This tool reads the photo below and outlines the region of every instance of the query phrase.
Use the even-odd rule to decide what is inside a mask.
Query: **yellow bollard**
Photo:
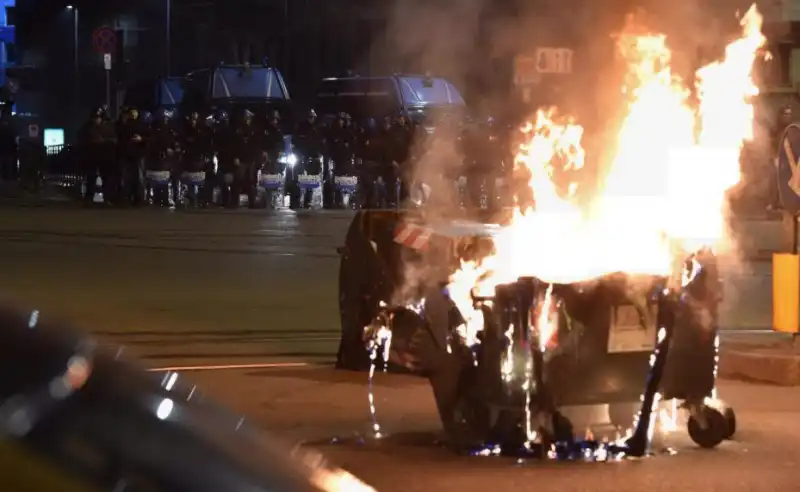
[[[800,329],[800,255],[789,253],[774,253],[772,267],[773,285],[773,330],[779,332],[797,334]]]

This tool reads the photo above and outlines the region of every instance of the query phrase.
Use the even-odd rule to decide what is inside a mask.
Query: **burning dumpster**
[[[715,387],[718,343],[718,307],[723,295],[718,264],[722,246],[728,246],[724,217],[727,191],[739,181],[739,152],[752,133],[752,109],[748,97],[757,91],[749,73],[763,40],[758,13],[753,8],[742,19],[743,36],[729,45],[722,59],[698,70],[693,92],[669,70],[670,53],[664,35],[621,35],[621,51],[631,68],[622,91],[629,100],[617,134],[607,147],[613,155],[603,173],[596,164],[587,181],[582,128],[570,119],[560,119],[551,111],[540,111],[524,129],[516,165],[526,171],[533,199],[498,217],[467,221],[421,210],[414,212],[359,212],[342,247],[340,302],[343,332],[339,367],[357,369],[373,367],[381,357],[393,368],[416,372],[429,379],[448,441],[461,448],[573,456],[578,453],[641,455],[647,452],[661,401],[671,400],[688,412],[687,432],[700,447],[713,448],[736,432],[735,413],[717,398]],[[631,430],[621,437],[588,444],[575,435],[585,430],[582,436],[609,435],[608,430]],[[659,132],[651,131],[650,123],[662,125]]]

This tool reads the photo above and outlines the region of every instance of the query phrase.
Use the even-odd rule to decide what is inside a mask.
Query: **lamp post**
[[[79,41],[78,37],[79,17],[79,10],[76,6],[69,5],[66,9],[72,13],[72,22],[73,65],[72,98],[72,118],[77,118],[80,107],[79,98],[80,98],[79,81]],[[74,124],[78,119],[73,119]]]
[[[166,0],[166,30],[165,28],[166,36],[166,77],[170,77],[171,73],[171,20],[172,0]]]
[[[71,6],[67,6],[67,10],[71,11],[73,14],[73,62],[74,77],[76,84],[78,79],[79,67],[78,42],[79,9],[77,7]]]

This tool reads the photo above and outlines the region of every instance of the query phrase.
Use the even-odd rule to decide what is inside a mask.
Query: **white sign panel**
[[[112,61],[111,54],[107,53],[106,52],[103,56],[104,69],[107,70],[111,70],[112,66]]]
[[[651,351],[655,346],[656,335],[655,322],[656,315],[655,306],[649,312],[647,327],[643,326],[639,313],[635,307],[631,305],[611,307],[611,323],[609,331],[608,348],[608,353]]]
[[[43,134],[44,132],[44,144],[46,147],[53,146],[57,146],[64,145],[65,141],[65,136],[63,128],[45,128]]]
[[[571,74],[573,69],[572,65],[574,53],[572,49],[553,47],[544,47],[536,49],[536,68],[539,73],[548,73]]]

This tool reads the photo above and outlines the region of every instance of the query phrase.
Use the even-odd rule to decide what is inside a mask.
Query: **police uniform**
[[[202,205],[210,202],[213,194],[213,186],[208,186],[208,171],[206,167],[206,161],[211,150],[210,139],[211,135],[204,123],[200,122],[195,112],[183,127],[178,137],[181,145],[183,170],[188,173],[206,172],[206,180],[203,186],[197,191],[191,183],[188,189],[188,199],[195,205]]]
[[[121,202],[125,204],[141,205],[144,197],[144,163],[147,152],[147,141],[149,129],[146,123],[140,119],[137,112],[135,116],[131,116],[126,120],[122,121],[119,127],[118,142],[120,153],[120,161],[118,167],[121,178],[123,192]]]
[[[355,141],[355,135],[352,129],[348,124],[347,116],[342,113],[336,120],[329,130],[326,137],[326,148],[327,160],[331,166],[324,174],[325,180],[323,194],[324,202],[326,207],[330,207],[334,205],[336,201],[335,192],[331,178],[335,176],[343,176],[352,175],[353,170],[352,161],[354,153]]]
[[[178,157],[175,151],[176,135],[167,118],[161,116],[152,126],[149,137],[149,156],[146,168],[151,171],[170,172],[170,184],[155,186],[152,190],[154,203],[161,206],[169,206],[169,187],[173,187],[173,195],[176,202],[178,200],[175,183],[178,176],[177,161]]]
[[[256,193],[255,184],[255,164],[261,152],[260,145],[261,141],[259,133],[252,121],[252,115],[248,114],[242,122],[236,126],[231,135],[230,145],[233,159],[226,173],[232,178],[229,191],[224,200],[227,206],[235,208],[239,206],[239,197],[242,192],[247,192],[250,207],[255,206]]]
[[[110,202],[115,195],[116,187],[112,178],[115,161],[114,147],[116,138],[113,126],[104,120],[98,110],[81,129],[79,137],[80,158],[84,163],[84,174],[86,182],[86,189],[85,200],[88,204],[92,204],[96,190],[96,179],[99,175],[103,184],[103,191],[105,199]]]

